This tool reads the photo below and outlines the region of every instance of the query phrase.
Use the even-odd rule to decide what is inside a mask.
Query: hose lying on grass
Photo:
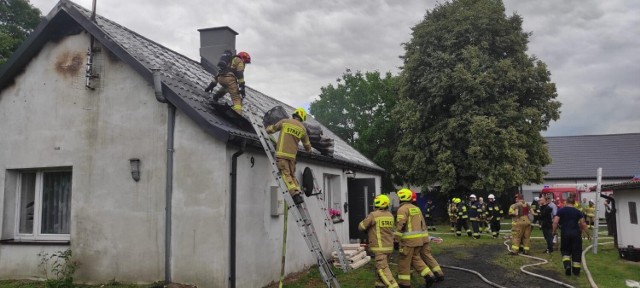
[[[582,255],[582,265],[590,284],[592,288],[598,288],[598,287],[593,279],[591,274],[588,268],[586,260],[586,253],[591,249],[593,245],[590,245],[583,250]],[[611,244],[614,242],[607,242],[603,243],[598,243],[598,245],[602,245]]]
[[[555,279],[538,274],[526,270],[523,268],[546,264],[549,262],[545,259],[528,255],[518,254],[518,255],[529,258],[537,260],[542,262],[531,264],[527,264],[520,267],[520,270],[525,273],[532,276],[545,280],[561,285],[565,287],[575,288],[575,287],[563,282],[556,280]],[[506,243],[510,241],[510,239],[506,239],[503,244],[507,247],[507,248],[509,252],[513,252],[512,251],[508,244]]]
[[[472,273],[478,276],[481,280],[490,285],[497,288],[508,288],[492,282],[486,278],[480,273],[474,270],[464,268],[455,266],[445,265],[440,264],[440,267],[448,269],[458,270],[467,272]],[[389,263],[389,265],[397,265],[397,263]]]

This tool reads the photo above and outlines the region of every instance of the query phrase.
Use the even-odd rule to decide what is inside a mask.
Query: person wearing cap
[[[520,248],[520,244],[523,244],[524,254],[529,255],[530,245],[531,223],[529,217],[531,208],[528,203],[525,202],[521,194],[517,193],[514,198],[515,203],[510,206],[509,211],[509,215],[512,216],[512,238],[511,255],[517,255]]]
[[[449,202],[448,212],[450,223],[450,231],[455,233],[456,229],[457,217],[457,208],[456,199],[458,199],[454,197],[455,198],[452,198],[450,204]]]
[[[495,201],[495,197],[493,194],[489,194],[488,198],[487,211],[487,218],[491,231],[492,236],[494,239],[498,238],[499,233],[500,229],[500,221],[503,214],[503,211],[499,204]]]
[[[395,222],[394,217],[388,209],[391,201],[387,195],[379,194],[374,199],[374,204],[375,210],[370,213],[366,218],[359,223],[358,228],[361,231],[366,231],[368,236],[368,244],[369,249],[374,255],[375,263],[376,287],[397,288],[398,284],[394,278],[392,273],[389,268],[388,260],[390,255],[393,251],[394,245],[394,239],[393,230],[395,226]]]
[[[469,197],[470,200],[468,212],[468,216],[471,223],[472,231],[473,229],[473,234],[472,234],[474,239],[479,239],[480,237],[479,231],[481,221],[480,217],[483,212],[482,207],[476,198],[476,194],[471,194]]]

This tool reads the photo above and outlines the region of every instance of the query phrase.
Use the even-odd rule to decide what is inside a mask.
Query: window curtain
[[[41,234],[69,234],[70,229],[71,183],[71,172],[45,172],[43,176],[42,213]]]

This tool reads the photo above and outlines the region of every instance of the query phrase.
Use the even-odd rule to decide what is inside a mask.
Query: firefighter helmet
[[[296,116],[300,118],[300,120],[304,122],[306,119],[306,112],[304,108],[297,108],[292,115],[292,116]]]
[[[493,194],[489,194],[488,199],[495,199],[495,196]]]
[[[384,209],[388,207],[390,203],[390,200],[388,196],[383,194],[379,194],[381,195],[377,195],[374,199],[374,207],[377,208]]]
[[[475,194],[472,194],[468,197],[470,198],[474,198],[475,200],[476,196]]]
[[[397,194],[400,202],[401,201],[411,201],[413,192],[409,189],[405,188],[401,189],[397,192]]]
[[[461,202],[461,199],[459,198],[454,198],[453,201],[453,203],[457,204]]]
[[[244,52],[239,52],[237,55],[244,63],[249,64],[251,63],[251,55],[250,57],[249,53],[242,51]]]
[[[412,191],[412,201],[413,203],[417,202],[417,193],[414,191]]]

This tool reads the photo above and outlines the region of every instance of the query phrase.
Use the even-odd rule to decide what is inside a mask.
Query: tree
[[[560,118],[555,84],[550,81],[550,74],[545,63],[526,53],[529,34],[522,31],[522,18],[516,14],[506,18],[503,2],[499,0],[455,0],[437,6],[426,14],[422,22],[412,28],[412,38],[405,46],[404,66],[401,75],[400,102],[395,113],[401,126],[402,137],[394,160],[399,169],[404,172],[408,182],[423,186],[439,183],[441,191],[461,193],[488,191],[499,194],[506,189],[525,184],[542,182],[542,167],[550,163],[551,159],[540,132],[547,129],[551,121]]]
[[[0,65],[5,63],[11,55],[35,28],[39,24],[41,15],[40,10],[32,6],[28,0],[0,0]]]
[[[316,119],[337,135],[389,173],[383,179],[383,188],[387,190],[392,189],[392,176],[396,170],[392,163],[397,141],[397,125],[392,119],[391,114],[397,102],[398,96],[398,78],[387,72],[383,79],[379,72],[359,72],[352,73],[348,68],[336,86],[330,84],[321,88],[321,93],[318,100],[310,104],[310,112]]]

